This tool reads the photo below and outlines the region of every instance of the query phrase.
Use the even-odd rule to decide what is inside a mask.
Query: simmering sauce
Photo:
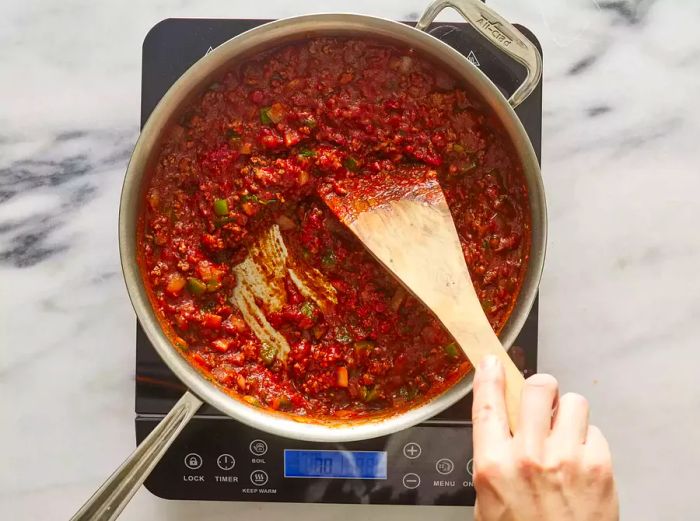
[[[403,166],[426,165],[437,171],[459,234],[461,244],[478,296],[495,332],[503,328],[517,297],[528,261],[530,229],[527,191],[520,164],[505,133],[483,105],[448,74],[410,50],[371,40],[316,38],[278,48],[234,67],[199,98],[170,130],[161,146],[158,162],[147,182],[139,228],[139,261],[152,304],[172,340],[188,360],[225,389],[252,404],[317,419],[367,417],[412,407],[450,387],[470,370],[470,365],[437,320],[378,264],[332,214],[317,195],[319,190],[342,190],[337,181],[349,176],[382,175],[388,184]],[[242,280],[257,269],[275,281],[262,289]],[[266,239],[277,245],[274,259],[263,252]]]

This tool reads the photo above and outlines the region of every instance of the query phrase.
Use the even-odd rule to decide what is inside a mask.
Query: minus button
[[[410,489],[414,489],[419,486],[421,481],[419,476],[414,473],[408,473],[403,476],[402,482],[405,488]]]

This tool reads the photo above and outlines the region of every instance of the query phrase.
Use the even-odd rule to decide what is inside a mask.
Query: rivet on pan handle
[[[509,22],[492,10],[484,5],[481,0],[435,0],[426,9],[416,25],[417,30],[425,31],[439,13],[447,7],[452,7],[483,36],[498,48],[524,66],[527,70],[527,76],[524,81],[513,94],[507,102],[514,108],[521,104],[532,92],[538,84],[542,74],[542,59],[537,47]]]

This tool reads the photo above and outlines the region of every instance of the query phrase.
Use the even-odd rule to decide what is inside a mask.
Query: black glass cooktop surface
[[[209,499],[213,500],[435,505],[473,505],[475,496],[471,480],[471,394],[447,410],[421,425],[382,438],[342,444],[301,442],[282,438],[254,430],[205,405],[173,444],[146,482],[146,488],[160,497],[175,499]],[[221,43],[266,21],[226,19],[167,19],[155,26],[146,36],[143,46],[141,124],[145,123],[152,110],[174,81],[196,61]],[[139,443],[180,398],[185,388],[160,359],[139,324],[136,339],[136,435]],[[469,25],[435,23],[429,31],[465,55],[495,83],[504,95],[509,96],[526,75],[522,67],[483,40]],[[536,302],[510,353],[526,375],[536,371],[538,315]],[[540,85],[516,111],[528,134],[539,158],[541,143],[542,90]],[[517,26],[528,38],[537,41],[527,29]]]

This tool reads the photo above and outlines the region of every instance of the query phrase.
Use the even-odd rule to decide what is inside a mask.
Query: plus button
[[[410,459],[414,459],[418,458],[421,454],[422,450],[419,444],[414,442],[408,442],[403,448],[403,453],[406,458]]]

